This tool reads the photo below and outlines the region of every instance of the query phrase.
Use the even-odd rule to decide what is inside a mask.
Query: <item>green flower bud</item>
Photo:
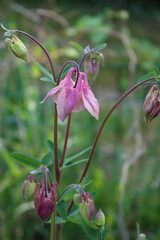
[[[73,200],[75,204],[75,205],[79,206],[79,200],[80,194],[79,193],[75,193],[73,196]]]
[[[91,223],[93,217],[95,212],[94,202],[90,193],[86,193],[86,192],[82,194],[81,193],[79,200],[80,202],[79,206],[79,210],[81,215],[87,222]]]
[[[9,47],[15,56],[24,60],[27,61],[27,49],[25,45],[23,43],[17,36],[14,35],[10,37],[6,37],[5,42],[5,46]]]
[[[100,208],[96,215],[95,220],[95,224],[96,222],[97,227],[99,227],[99,228],[104,226],[105,224],[105,216],[101,209]]]
[[[29,199],[33,194],[35,190],[36,184],[36,178],[31,175],[29,175],[24,182],[22,186],[22,193],[24,200]]]

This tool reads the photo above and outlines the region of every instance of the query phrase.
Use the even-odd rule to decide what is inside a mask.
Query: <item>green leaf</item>
[[[63,200],[56,205],[56,209],[60,217],[63,217],[61,218],[65,219],[67,218],[67,214],[68,208],[66,202]]]
[[[104,43],[102,44],[101,44],[97,46],[93,49],[95,49],[95,51],[99,51],[102,50],[108,46],[106,45],[108,44]]]
[[[67,216],[67,221],[70,222],[77,224],[81,224],[81,219],[79,218],[68,218]]]
[[[53,152],[49,152],[42,158],[41,163],[44,165],[48,165],[50,161],[53,157]]]
[[[138,81],[138,83],[139,83],[145,80],[146,79],[151,78],[155,76],[154,72],[152,72],[154,71],[150,72],[147,74],[141,77]],[[146,85],[144,86],[142,87],[144,87],[148,86]]]
[[[76,43],[72,41],[69,42],[69,43],[76,48],[79,52],[83,54],[84,50],[83,47]]]
[[[45,67],[44,67],[34,59],[33,60],[34,62],[38,67],[45,75],[49,77],[49,78],[53,83],[53,78],[52,74],[47,71]]]
[[[92,180],[86,180],[84,184],[82,185],[86,187],[87,186],[92,183]]]
[[[61,199],[65,199],[63,200],[67,201],[72,198],[73,198],[73,196],[75,188],[71,188],[67,190],[63,195]]]
[[[17,161],[21,164],[30,168],[35,169],[39,168],[41,164],[41,162],[37,159],[21,153],[17,152],[13,152],[12,154],[11,152],[11,156]]]
[[[67,165],[64,164],[63,168],[62,166],[61,169],[68,168],[74,166],[83,162],[85,162],[89,159],[81,159],[83,160],[74,161],[76,162],[67,163]]]
[[[55,218],[55,223],[57,224],[61,224],[66,222],[67,221],[62,218],[57,216]]]
[[[86,149],[82,151],[77,154],[74,155],[70,157],[65,159],[64,161],[64,165],[66,165],[70,162],[74,160],[82,155],[88,151],[93,147],[91,146]]]
[[[91,225],[89,225],[83,220],[81,220],[81,225],[84,231],[91,240],[95,240],[99,239],[99,230],[98,229],[94,229],[89,226]]]
[[[41,77],[40,80],[42,81],[54,83],[56,86],[56,83],[52,82],[54,81],[46,77]]]
[[[159,74],[159,70],[156,65],[155,67],[154,65],[153,69],[154,71],[154,75],[157,80],[159,77],[158,78]]]

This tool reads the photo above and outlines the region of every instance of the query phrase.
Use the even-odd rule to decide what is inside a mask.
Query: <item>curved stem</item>
[[[102,131],[107,121],[111,115],[112,113],[127,96],[137,88],[143,84],[153,79],[156,79],[153,77],[148,79],[147,79],[135,85],[131,88],[119,98],[119,99],[110,110],[103,121],[98,132],[93,145],[89,158],[83,173],[82,175],[79,183],[81,183],[84,177],[85,177],[91,162],[96,146],[99,139]]]
[[[79,187],[79,184],[72,184],[68,186],[61,192],[61,193],[57,199],[57,202],[59,202],[64,194],[65,194],[66,191],[71,188],[71,189],[75,189]]]
[[[79,69],[81,69],[84,61],[87,56],[91,53],[95,51],[95,49],[91,49],[91,50],[84,54],[82,59],[79,65]]]
[[[52,71],[53,78],[56,83],[56,78],[54,68],[54,66],[50,56],[48,52],[40,42],[35,38],[29,34],[20,30],[11,30],[12,33],[16,33],[14,32],[20,33],[28,37],[38,44],[44,52],[46,55],[49,61]]]
[[[72,64],[76,67],[77,73],[76,79],[75,82],[75,86],[74,86],[75,88],[78,81],[78,78],[80,70],[78,64],[74,61],[70,60],[72,61],[69,61],[65,63],[64,64],[61,68],[60,72],[59,73],[57,84],[58,85],[59,85],[62,73],[63,73],[63,71],[67,65]]]
[[[100,127],[96,137],[94,141],[93,147],[92,147],[89,158],[88,159],[87,163],[80,179],[79,184],[81,183],[83,179],[86,175],[88,170],[94,153],[99,139],[103,129],[107,121],[111,115],[112,113],[127,96],[140,86],[147,82],[151,80],[154,80],[155,78],[156,77],[153,77],[146,79],[143,81],[137,84],[136,84],[121,96],[118,100],[110,110],[103,121]],[[72,201],[68,209],[68,213],[69,213],[73,205],[73,201]]]
[[[60,164],[60,169],[63,165],[63,164],[65,156],[67,146],[69,133],[70,127],[71,117],[71,113],[68,117],[68,120],[66,132],[64,144],[62,156]]]

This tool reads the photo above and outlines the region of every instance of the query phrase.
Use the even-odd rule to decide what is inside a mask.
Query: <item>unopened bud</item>
[[[104,226],[105,224],[105,216],[101,209],[100,208],[96,215],[95,220],[95,224],[96,222],[97,227],[99,227],[99,228]]]
[[[20,39],[15,35],[14,35],[10,37],[6,37],[5,42],[5,46],[10,48],[12,52],[13,52],[15,56],[24,60],[27,61],[27,49],[26,47]]]
[[[80,194],[79,193],[75,193],[73,196],[73,200],[75,204],[75,205],[79,206],[79,202]]]
[[[137,239],[138,240],[147,240],[146,237],[146,235],[142,233],[140,234],[139,235]]]
[[[147,122],[150,123],[160,112],[160,105],[159,90],[157,85],[153,85],[149,92],[148,93],[145,99],[143,107],[143,111]]]
[[[51,215],[54,210],[56,205],[57,191],[57,185],[56,183],[52,183],[50,187],[49,187],[47,192],[45,191],[45,187],[41,185],[43,184],[37,183],[35,190],[34,200],[34,204],[37,212],[43,224],[47,218]],[[40,186],[40,191],[39,191],[38,187],[39,188]]]
[[[36,185],[36,178],[33,176],[31,175],[27,177],[22,186],[22,193],[24,200],[28,199],[29,198],[33,195]]]
[[[81,216],[88,222],[91,223],[93,217],[95,212],[95,209],[94,202],[90,193],[86,193],[86,192],[80,195],[80,201],[79,208]]]

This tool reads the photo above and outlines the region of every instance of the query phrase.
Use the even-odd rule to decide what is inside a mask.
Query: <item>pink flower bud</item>
[[[47,218],[51,215],[54,210],[56,205],[57,191],[57,185],[56,183],[52,183],[50,187],[49,187],[47,192],[45,191],[45,187],[41,185],[43,184],[37,183],[35,190],[34,200],[34,204],[37,212],[42,221],[43,224]],[[39,188],[40,186],[40,190],[39,192]],[[54,189],[53,187],[54,185]]]
[[[80,205],[79,203],[79,208],[81,216],[88,222],[91,223],[93,217],[95,212],[95,209],[94,202],[90,193],[86,193],[86,192],[82,194],[81,194],[79,199]]]
[[[24,200],[30,198],[30,196],[32,196],[34,192],[36,185],[36,178],[34,176],[30,175],[25,179],[25,180],[22,186],[22,193]]]
[[[157,85],[153,85],[151,89],[149,91],[145,99],[143,107],[143,111],[147,122],[149,123],[159,114],[160,110],[160,105],[159,90]]]
[[[104,226],[105,224],[105,216],[101,209],[100,208],[96,215],[95,220],[95,224],[96,222],[97,227],[99,227],[99,228]]]

